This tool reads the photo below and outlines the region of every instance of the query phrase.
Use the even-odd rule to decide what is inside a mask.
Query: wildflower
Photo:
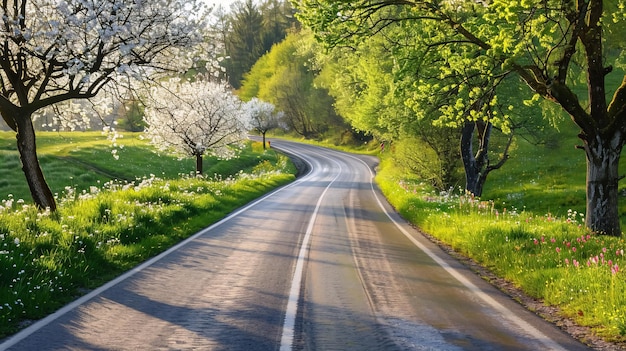
[[[579,268],[579,262],[577,260],[573,259],[573,265],[577,268]]]
[[[556,247],[556,252],[559,253],[560,253],[561,250],[560,247]]]
[[[603,253],[606,253],[607,251],[606,247],[603,247],[602,250]]]
[[[567,266],[569,266],[569,259],[565,258],[565,260],[564,261]]]
[[[533,241],[535,245],[539,245],[537,244],[539,243],[537,239],[534,239]]]
[[[576,250],[576,247],[572,247],[572,252],[576,252],[577,248]]]
[[[616,265],[611,266],[611,273],[614,275],[618,273],[619,272],[619,268],[618,264],[614,264]]]

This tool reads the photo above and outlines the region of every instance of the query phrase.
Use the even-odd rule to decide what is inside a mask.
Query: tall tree
[[[271,0],[261,1],[241,0],[231,5],[231,12],[226,12],[220,5],[212,13],[212,21],[209,29],[212,33],[212,41],[225,49],[222,55],[225,59],[223,65],[227,70],[228,79],[232,86],[239,88],[244,74],[248,72],[256,61],[263,55],[270,51],[271,47],[284,39],[290,29],[298,26],[294,15],[295,11],[288,0]]]
[[[295,18],[295,11],[291,6],[290,1],[280,0],[267,0],[261,4],[261,11],[263,18],[263,31],[262,35],[263,49],[263,54],[269,51],[273,45],[282,41],[288,33],[289,29],[297,25],[297,22]]]
[[[160,83],[159,87],[151,89],[150,98],[146,100],[146,121],[148,125],[146,133],[154,145],[164,150],[170,150],[181,155],[196,157],[196,174],[203,174],[203,156],[207,154],[223,158],[230,158],[235,156],[234,150],[231,146],[241,142],[246,136],[247,127],[249,123],[241,101],[233,94],[227,85],[206,80],[198,80],[191,82],[175,79]]]
[[[55,200],[41,170],[37,156],[32,116],[35,111],[63,101],[95,97],[101,90],[121,76],[138,74],[141,67],[149,67],[154,73],[183,62],[186,56],[178,50],[194,45],[198,20],[191,19],[188,13],[200,13],[200,7],[192,0],[124,1],[100,0],[13,0],[0,3],[0,41],[0,113],[10,128],[16,132],[18,148],[23,169],[35,203],[42,208],[56,209]]]
[[[612,64],[623,49],[605,41],[606,35],[623,27],[626,20],[623,0],[613,1],[591,0],[584,1],[534,0],[514,2],[499,0],[489,2],[457,1],[444,2],[427,0],[405,1],[384,0],[373,2],[362,0],[354,2],[304,0],[293,3],[301,10],[299,18],[316,32],[319,38],[330,45],[343,43],[350,38],[360,38],[374,34],[395,23],[415,23],[425,29],[445,26],[446,39],[431,42],[430,47],[448,51],[447,61],[428,63],[439,68],[444,76],[452,77],[457,72],[473,72],[487,82],[505,83],[504,77],[516,75],[540,98],[546,99],[559,105],[580,129],[579,137],[587,159],[587,199],[586,226],[597,233],[620,236],[621,232],[618,210],[618,166],[626,135],[626,77],[623,72],[615,70]],[[477,104],[488,106],[494,103],[489,98],[494,91],[493,84],[477,85],[451,79],[454,84],[430,85],[434,92],[464,94],[452,105],[448,105],[441,111],[451,119],[462,120],[481,118],[474,112]],[[615,86],[608,86],[606,78],[610,73],[624,78]],[[577,79],[577,75],[584,77],[583,84]],[[577,94],[583,88],[587,94]]]
[[[263,23],[263,17],[258,7],[253,0],[247,0],[244,2],[239,2],[235,3],[230,24],[230,31],[226,40],[226,51],[228,58],[225,63],[229,77],[230,84],[235,88],[240,88],[242,77],[253,65],[263,53],[263,39],[262,35]]]

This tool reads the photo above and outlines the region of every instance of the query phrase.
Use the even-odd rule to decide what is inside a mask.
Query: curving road
[[[372,183],[375,158],[351,155],[311,146],[275,140],[271,146],[296,156],[308,166],[308,172],[293,183],[251,204],[173,248],[33,325],[0,344],[0,350],[486,350],[588,350],[584,346],[526,310],[480,279],[423,237],[395,214]]]

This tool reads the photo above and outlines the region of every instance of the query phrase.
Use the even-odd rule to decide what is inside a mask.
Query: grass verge
[[[591,327],[593,333],[608,341],[622,343],[626,341],[626,244],[623,238],[591,235],[584,227],[584,214],[575,209],[584,207],[584,158],[575,165],[559,162],[558,158],[576,159],[565,149],[547,151],[532,145],[519,145],[518,158],[535,156],[534,160],[553,159],[544,163],[552,168],[549,172],[542,168],[543,162],[533,164],[535,181],[530,184],[524,182],[524,173],[528,174],[529,164],[506,165],[505,170],[491,180],[490,189],[481,200],[457,191],[434,193],[418,179],[399,170],[392,157],[384,157],[376,178],[380,188],[391,203],[404,217],[425,232],[440,240],[462,255],[472,259],[528,294],[550,306],[557,306],[565,318],[570,318],[580,325]],[[583,174],[582,185],[579,172]]]
[[[41,212],[28,202],[9,194],[2,202],[0,208],[0,337],[9,335],[34,320],[45,316],[88,290],[96,287],[226,216],[230,212],[269,191],[294,179],[295,170],[287,158],[274,152],[263,152],[258,144],[252,144],[236,162],[226,161],[218,166],[223,173],[209,176],[177,176],[170,178],[147,175],[133,181],[109,180],[103,174],[100,187],[83,183],[79,186],[67,185],[57,199],[59,207],[56,213]],[[69,154],[82,160],[76,167],[102,170],[112,166],[119,174],[133,174],[137,169],[114,161],[104,162],[92,153],[94,145],[90,144],[86,151],[74,146]],[[137,149],[137,156],[157,161],[163,169],[177,169],[179,160],[158,157],[146,145],[138,145],[146,150],[142,155]],[[57,150],[48,155],[52,163],[60,164],[67,155],[60,155],[68,146],[58,142]],[[150,172],[152,166],[146,164],[145,172]],[[66,176],[80,171],[64,171]],[[75,156],[88,153],[93,156]],[[96,161],[88,162],[90,157]]]

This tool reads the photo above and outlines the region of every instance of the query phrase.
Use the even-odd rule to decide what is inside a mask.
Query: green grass
[[[561,309],[563,315],[571,318],[579,324],[592,327],[594,332],[608,340],[622,342],[626,340],[626,242],[621,238],[591,235],[584,227],[585,195],[585,160],[583,151],[573,148],[578,142],[571,131],[565,131],[559,146],[550,148],[528,144],[522,140],[517,140],[515,153],[505,166],[489,176],[482,199],[472,198],[457,190],[454,194],[437,194],[410,174],[403,173],[394,165],[392,156],[382,160],[377,179],[382,191],[403,216],[426,232],[449,245],[462,255],[469,257],[520,288],[529,295]],[[625,206],[622,202],[620,209],[622,225],[626,225]],[[623,184],[619,193],[625,193]]]
[[[117,147],[113,146],[106,136],[99,132],[42,132],[37,135],[38,154],[43,172],[53,192],[62,196],[66,186],[75,187],[79,191],[88,190],[90,186],[99,186],[111,180],[124,180],[133,181],[138,178],[154,176],[168,179],[177,178],[182,174],[192,174],[195,169],[195,159],[191,158],[180,159],[176,156],[158,152],[142,137],[141,133],[126,133],[116,141]],[[29,189],[24,186],[25,180],[21,167],[18,153],[16,149],[14,132],[0,132],[0,168],[2,172],[0,179],[0,199],[5,199],[11,194],[16,199],[22,199],[29,203],[31,202]],[[255,165],[258,154],[243,152],[240,156],[225,163],[213,157],[204,157],[204,174],[211,175],[218,174],[224,177],[235,174],[241,170],[248,171]],[[119,159],[114,158],[112,150],[116,150]]]
[[[237,208],[271,190],[294,179],[295,169],[287,158],[272,151],[264,152],[258,143],[249,144],[239,159],[218,162],[212,159],[210,176],[202,177],[179,175],[193,171],[194,162],[159,154],[135,136],[126,139],[118,161],[112,158],[106,139],[94,133],[42,133],[38,139],[46,175],[55,177],[54,186],[62,190],[57,199],[59,206],[56,213],[38,211],[28,200],[9,194],[2,200],[0,210],[0,338],[17,330],[23,322],[43,317],[89,289],[96,287],[220,219]],[[0,151],[10,160],[12,152],[7,133],[0,137]],[[25,194],[24,184],[16,181],[11,189],[0,187],[4,193]],[[15,174],[14,163],[2,162],[3,178],[8,174]],[[131,182],[111,179],[111,173],[119,179],[137,179]],[[86,172],[95,174],[94,178],[79,176]]]

